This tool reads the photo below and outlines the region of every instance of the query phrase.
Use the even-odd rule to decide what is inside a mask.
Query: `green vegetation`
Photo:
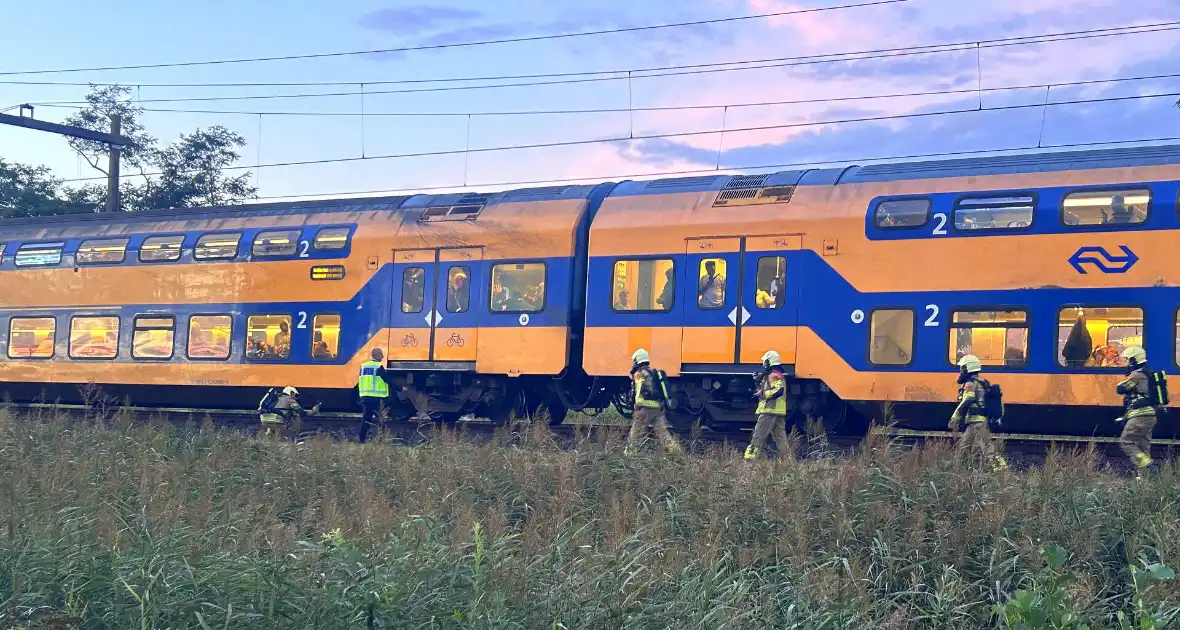
[[[275,444],[205,427],[166,427],[120,419],[104,426],[70,424],[54,419],[17,419],[0,410],[0,628],[652,628],[882,628],[886,630],[984,628],[1172,628],[1180,624],[1180,587],[1172,572],[1180,552],[1179,469],[1174,465],[1143,482],[1102,472],[1092,454],[1054,454],[1038,471],[997,477],[963,467],[941,444],[910,452],[870,441],[862,454],[850,458],[746,464],[733,448],[680,458],[649,453],[627,459],[613,436],[560,449],[540,427],[485,443],[446,433],[427,446],[353,445],[314,439],[301,446]]]

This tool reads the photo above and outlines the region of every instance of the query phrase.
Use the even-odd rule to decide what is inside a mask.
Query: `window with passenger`
[[[316,361],[329,361],[334,360],[338,357],[339,339],[341,324],[341,316],[337,314],[321,314],[315,316],[313,320],[313,335],[311,353],[312,359]]]
[[[1064,224],[1068,226],[1132,226],[1141,224],[1147,219],[1151,197],[1151,191],[1147,189],[1124,189],[1125,190],[1079,191],[1068,194],[1063,201],[1062,216]]]
[[[254,257],[278,257],[295,255],[300,235],[300,229],[284,230],[264,231],[259,233],[253,242],[252,253]]]
[[[899,366],[909,365],[912,361],[913,355],[914,325],[914,311],[906,309],[883,309],[874,311],[871,316],[869,360],[876,365]]]
[[[874,222],[877,227],[883,229],[914,228],[923,226],[927,223],[931,207],[931,200],[922,198],[903,199],[885,200],[878,203],[874,213]]]
[[[774,309],[781,308],[785,301],[786,260],[783,256],[766,256],[758,259],[755,295],[756,307],[760,309]]]
[[[106,359],[115,358],[117,354],[119,330],[119,318],[115,316],[78,316],[71,319],[69,346],[69,357],[76,359]]]
[[[402,313],[418,313],[423,311],[425,298],[425,273],[422,267],[415,266],[406,268],[403,272],[402,289]]]
[[[180,260],[184,235],[169,235],[146,238],[140,248],[139,257],[140,262],[168,262]]]
[[[9,358],[50,358],[54,357],[56,320],[52,317],[33,317],[17,318],[13,317],[10,322],[8,353]]]
[[[1127,347],[1143,345],[1143,309],[1135,307],[1098,307],[1087,305],[1066,307],[1059,312],[1058,355],[1059,366],[1071,369],[1094,368],[1118,368],[1126,366],[1121,354]]]
[[[953,209],[955,230],[968,231],[984,230],[993,231],[1022,229],[1029,227],[1033,222],[1035,206],[1035,197],[1028,194],[1007,194],[994,196],[969,196],[958,198]]]
[[[252,315],[247,318],[247,345],[245,353],[246,358],[252,360],[285,360],[289,358],[291,350],[291,315]]]
[[[494,312],[515,313],[538,312],[544,310],[546,295],[546,264],[538,263],[507,263],[497,264],[492,267],[490,299],[490,310]]]
[[[650,259],[648,260],[620,260],[615,262],[612,283],[612,307],[617,311],[639,312],[648,311],[668,311],[673,307],[675,292],[675,272],[673,259]]]
[[[447,289],[447,312],[454,313],[466,312],[469,308],[470,290],[470,281],[471,271],[469,266],[452,266],[448,272]]]
[[[950,363],[955,364],[965,355],[972,354],[978,357],[984,366],[1022,367],[1026,364],[1028,344],[1028,324],[1027,313],[1022,310],[989,311],[957,311],[953,313],[950,329]]]
[[[701,261],[699,268],[698,293],[698,308],[706,310],[719,309],[724,306],[726,291],[725,283],[727,266],[724,258],[708,258]]]
[[[215,360],[226,359],[230,356],[232,333],[232,317],[228,315],[195,315],[190,318],[188,341],[188,358],[193,359],[206,359]]]
[[[120,238],[118,239],[95,239],[83,241],[79,247],[76,257],[76,264],[81,265],[112,264],[123,263],[129,239]]]

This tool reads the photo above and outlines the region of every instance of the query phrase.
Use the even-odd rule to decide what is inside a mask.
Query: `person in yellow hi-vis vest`
[[[405,389],[390,382],[390,374],[386,369],[383,363],[384,353],[379,347],[371,350],[371,360],[361,364],[358,382],[358,391],[363,413],[361,423],[358,429],[358,442],[365,443],[370,427],[379,426],[387,409],[391,386],[401,392]]]
[[[759,457],[761,448],[765,443],[769,435],[773,435],[780,456],[785,456],[790,450],[785,425],[787,412],[786,380],[781,365],[781,359],[778,351],[771,350],[762,355],[763,374],[759,375],[756,393],[758,404],[756,411],[757,420],[750,445],[746,449],[744,459],[753,461]]]
[[[650,367],[649,353],[644,349],[639,349],[632,354],[632,370],[634,405],[633,418],[625,454],[632,455],[636,453],[639,443],[644,437],[645,429],[650,425],[655,436],[669,453],[678,453],[682,451],[680,444],[670,432],[665,412],[668,396],[663,373]]]

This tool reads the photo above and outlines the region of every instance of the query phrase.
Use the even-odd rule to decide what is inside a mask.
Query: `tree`
[[[7,162],[0,157],[0,218],[7,218],[64,214],[71,212],[71,206],[61,196],[61,182],[50,174],[49,169],[43,166],[35,167]]]
[[[88,105],[67,119],[66,123],[109,133],[111,115],[118,114],[121,118],[121,135],[131,139],[132,145],[122,151],[122,163],[138,170],[143,183],[137,185],[124,179],[119,185],[124,209],[131,211],[164,208],[235,204],[257,196],[257,187],[250,185],[250,172],[231,177],[223,174],[223,170],[233,166],[240,158],[239,150],[247,144],[242,136],[222,126],[214,126],[188,134],[163,149],[156,148],[157,140],[148,133],[140,121],[144,110],[130,101],[131,89],[124,86],[92,86],[86,98]],[[108,147],[100,142],[71,138],[68,144],[93,168],[104,175]],[[102,186],[89,185],[76,189],[66,189],[65,195],[70,204],[101,209],[106,192]]]

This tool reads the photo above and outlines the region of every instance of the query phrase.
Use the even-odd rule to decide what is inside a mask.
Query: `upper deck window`
[[[954,225],[956,230],[967,231],[985,230],[990,231],[1015,230],[1023,229],[1032,225],[1036,203],[1033,194],[1006,194],[1002,195],[981,197],[977,196],[961,197],[956,201],[954,209]]]
[[[1147,189],[1125,189],[1123,190],[1098,190],[1073,192],[1067,195],[1063,201],[1062,220],[1065,226],[1133,226],[1141,224],[1146,221],[1152,193]]]
[[[15,265],[19,267],[52,266],[60,264],[65,243],[56,243],[27,244],[20,247],[15,255]]]
[[[5,250],[6,246],[6,243],[2,242],[0,242],[0,264],[2,264]]]
[[[317,233],[313,242],[313,246],[316,251],[336,251],[344,249],[347,247],[350,229],[346,227],[330,227],[320,229]]]
[[[241,233],[224,233],[222,234],[207,234],[200,237],[194,250],[194,258],[198,260],[207,260],[230,259],[237,257]]]
[[[295,255],[300,235],[300,230],[281,230],[260,232],[255,239],[252,248],[253,257],[277,257]]]
[[[914,198],[910,199],[896,199],[883,201],[878,204],[874,213],[874,220],[876,227],[883,229],[916,228],[924,225],[928,222],[931,205],[931,200],[923,198]]]
[[[181,252],[184,235],[172,235],[148,237],[140,247],[139,258],[140,262],[167,262],[179,260],[181,256]]]
[[[79,265],[116,264],[124,262],[128,239],[121,238],[119,239],[95,239],[83,241],[78,250],[75,262]]]

